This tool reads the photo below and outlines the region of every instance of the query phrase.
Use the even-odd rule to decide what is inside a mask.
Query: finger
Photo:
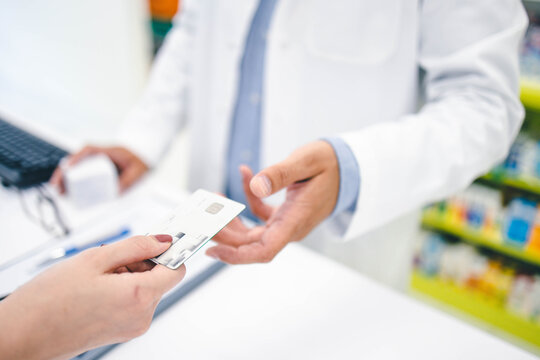
[[[253,177],[253,173],[249,167],[245,165],[241,165],[240,170],[242,177],[243,187],[249,207],[253,213],[260,219],[266,222],[272,214],[274,209],[270,206],[264,203],[261,198],[254,195],[250,187],[250,182]]]
[[[82,159],[91,155],[101,153],[104,151],[102,148],[90,145],[87,145],[82,149],[78,152],[71,156],[67,159],[67,165],[70,166],[75,164],[82,160]]]
[[[239,217],[235,217],[224,229],[228,229],[238,231],[244,231],[245,229],[249,229],[246,226]]]
[[[149,260],[145,260],[140,262],[139,262],[122,266],[116,269],[114,272],[119,274],[122,273],[126,272],[135,273],[148,271],[152,269],[156,264]]]
[[[149,260],[143,260],[145,261],[138,262],[131,264],[129,264],[125,266],[128,271],[133,272],[143,272],[151,270],[156,264]]]
[[[234,246],[238,246],[244,243],[244,238],[247,238],[247,230],[237,229],[227,226],[218,232],[212,239],[213,241],[230,245]]]
[[[220,244],[207,250],[207,255],[215,258],[230,264],[242,264],[268,262],[272,260],[278,252],[282,250],[293,237],[294,228],[293,224],[289,224],[285,222],[281,222],[272,225],[272,227],[259,227],[261,232],[253,236],[258,240],[236,247],[224,244]]]
[[[323,141],[319,141],[307,145],[295,151],[285,160],[262,170],[254,177],[250,180],[250,187],[254,195],[261,198],[271,195],[282,189],[299,181],[308,179],[316,175],[322,171],[324,166],[323,158],[329,151],[333,152],[331,145]]]
[[[212,247],[207,250],[207,255],[226,263],[233,264],[267,263],[272,260],[275,256],[285,245],[272,247],[258,242],[244,245],[237,247],[222,244]]]
[[[149,259],[159,255],[168,249],[172,241],[172,237],[169,235],[157,235],[153,236],[137,236],[117,242],[108,246],[100,248],[101,260],[101,264],[106,271],[119,268],[119,267]]]
[[[165,266],[161,265],[156,265],[152,270],[148,271],[142,273],[134,274],[136,279],[146,285],[156,290],[160,297],[165,293],[171,289],[176,285],[184,278],[186,271],[185,265],[180,266],[179,268],[174,270],[170,269]]]
[[[49,183],[57,188],[61,194],[65,194],[65,186],[63,180],[63,175],[62,170],[58,166],[53,173],[49,181]]]
[[[132,165],[125,168],[120,174],[119,180],[119,184],[120,192],[123,192],[136,182],[146,171],[144,168],[136,165]]]
[[[66,158],[66,166],[71,166],[79,162],[84,158],[97,153],[103,152],[103,149],[92,145],[87,145],[80,150],[76,153]],[[60,193],[63,194],[66,192],[65,185],[63,181],[63,174],[60,167],[57,167],[54,172],[49,182],[54,186],[58,187]]]
[[[216,243],[237,247],[254,242],[259,241],[265,229],[261,226],[249,229],[245,226],[245,230],[224,229],[219,232],[213,239]]]
[[[132,272],[126,267],[128,266],[122,266],[114,270],[114,273],[119,274],[125,273],[128,272]]]

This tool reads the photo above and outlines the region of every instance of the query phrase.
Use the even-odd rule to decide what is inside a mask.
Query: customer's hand
[[[177,284],[185,276],[185,266],[173,271],[161,265],[154,266],[144,260],[157,256],[169,248],[172,239],[169,235],[137,236],[114,244],[88,250],[49,269],[14,292],[0,303],[0,359],[46,359],[69,358],[89,349],[107,344],[126,341],[142,334],[148,329],[155,309],[162,295]]]
[[[253,177],[251,170],[243,165],[240,170],[243,178],[244,188],[250,208],[255,215],[265,222],[265,225],[247,228],[238,218],[233,221],[214,238],[218,245],[207,250],[208,255],[232,264],[263,262],[270,262],[289,242],[303,239],[311,230],[331,214],[336,204],[339,190],[339,171],[337,158],[331,145],[323,141],[316,141],[296,150],[284,161],[263,170]],[[274,208],[264,203],[262,199],[284,188],[287,188],[286,199],[281,206]]]
[[[119,185],[120,191],[124,191],[132,185],[148,171],[148,166],[138,157],[126,148],[120,147],[101,147],[88,145],[78,152],[69,157],[67,161],[67,165],[70,166],[75,164],[88,156],[98,154],[104,154],[108,156],[118,169],[119,173]],[[62,171],[59,166],[53,174],[50,180],[51,184],[58,187],[60,193],[64,193],[65,189]]]

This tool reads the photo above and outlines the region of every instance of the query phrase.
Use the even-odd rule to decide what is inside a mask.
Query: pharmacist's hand
[[[2,324],[0,328],[0,359],[30,359],[69,358],[89,349],[112,343],[123,342],[142,334],[149,328],[154,311],[162,295],[182,280],[185,274],[185,266],[173,271],[161,265],[152,266],[145,260],[160,254],[170,247],[172,239],[170,235],[137,236],[114,244],[88,250],[51,268],[17,290],[0,303],[0,316]]]
[[[251,170],[243,165],[240,170],[243,178],[244,188],[250,208],[255,215],[265,222],[265,225],[248,228],[237,218],[213,238],[219,244],[207,250],[207,254],[224,262],[234,264],[261,262],[268,262],[291,241],[300,241],[316,226],[331,214],[336,204],[339,190],[339,170],[336,156],[331,145],[323,141],[317,141],[297,149],[285,161],[264,169],[253,177]],[[262,198],[275,193],[283,188],[287,188],[286,201],[280,206],[275,208],[263,203]]]
[[[104,154],[108,156],[118,169],[119,173],[119,183],[120,191],[124,191],[132,185],[148,171],[148,166],[138,157],[126,148],[120,147],[101,147],[89,145],[85,147],[78,152],[70,156],[67,161],[67,165],[70,166],[75,164],[88,156],[98,154]],[[63,175],[59,166],[53,174],[50,180],[50,183],[58,188],[61,193],[65,193],[65,187],[63,181]]]

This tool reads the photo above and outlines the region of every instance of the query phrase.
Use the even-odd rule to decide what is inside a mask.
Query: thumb
[[[308,180],[323,172],[334,162],[336,162],[336,156],[332,147],[327,141],[321,140],[310,143],[299,148],[283,161],[260,171],[250,182],[250,190],[259,198],[266,197],[288,186],[301,181]]]
[[[137,236],[123,240],[108,246],[100,248],[103,252],[102,261],[103,259],[103,266],[108,270],[116,268],[152,258],[159,255],[168,249],[172,242],[172,237],[169,235],[156,235],[154,236]]]
[[[260,198],[266,197],[275,193],[282,189],[287,187],[297,182],[306,180],[318,174],[321,170],[316,157],[309,151],[303,147],[294,152],[285,160],[262,170],[251,179],[249,186],[253,194]]]

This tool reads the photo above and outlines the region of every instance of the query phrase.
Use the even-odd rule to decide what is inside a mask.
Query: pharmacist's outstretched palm
[[[242,166],[240,170],[242,174],[244,188],[250,208],[255,215],[266,223],[249,229],[238,218],[233,221],[214,238],[218,245],[207,250],[207,254],[227,263],[236,264],[262,262],[270,262],[290,241],[298,241],[302,239],[331,213],[337,201],[339,189],[339,171],[337,159],[331,145],[323,141],[317,141],[297,149],[284,161],[263,170],[254,177],[248,166]],[[285,202],[277,208],[264,203],[261,199],[277,192],[283,188],[287,189]]]

